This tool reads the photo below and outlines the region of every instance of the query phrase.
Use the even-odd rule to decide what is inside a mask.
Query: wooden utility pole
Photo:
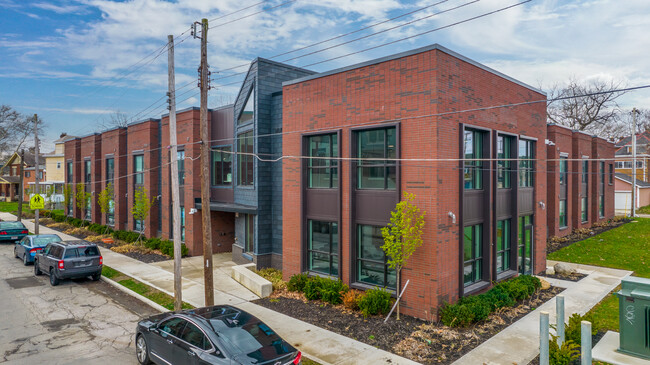
[[[35,145],[35,194],[40,194],[39,185],[39,150],[38,127],[38,119],[37,114],[34,114],[34,123]],[[39,235],[39,209],[35,209],[35,235]]]
[[[20,176],[19,181],[19,195],[18,214],[17,221],[21,221],[22,219],[22,213],[24,185],[24,153],[25,155],[24,149],[21,150],[20,161],[19,172]]]
[[[180,199],[178,165],[176,117],[175,92],[174,48],[174,44],[173,35],[168,35],[168,80],[169,112],[169,126],[171,153],[170,159],[171,163],[172,207],[173,234],[174,248],[174,309],[178,311],[182,310],[182,273],[181,250],[182,239],[181,234]]]
[[[200,120],[201,156],[200,160],[201,166],[201,198],[203,245],[203,252],[205,264],[204,269],[205,305],[210,306],[214,305],[213,272],[210,201],[210,175],[209,171],[210,159],[210,148],[207,117],[208,79],[207,46],[208,20],[202,18],[201,47],[200,82]]]

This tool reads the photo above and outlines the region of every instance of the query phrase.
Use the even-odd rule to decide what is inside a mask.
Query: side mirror
[[[158,334],[159,332],[159,330],[155,327],[153,326],[148,328],[149,332],[155,333]]]

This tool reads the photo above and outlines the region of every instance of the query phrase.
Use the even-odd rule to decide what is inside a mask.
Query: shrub
[[[529,296],[529,287],[525,284],[518,280],[512,280],[499,284],[503,286],[503,287],[514,301],[519,301],[524,299]]]
[[[442,323],[450,327],[464,327],[468,326],[473,323],[474,316],[472,314],[468,306],[462,305],[458,304],[446,304],[441,308],[440,313],[440,319]]]
[[[326,302],[336,305],[342,303],[343,295],[349,291],[349,287],[340,280],[335,280],[324,278],[322,278],[320,292],[321,290],[321,299]]]
[[[575,313],[570,316],[568,323],[565,327],[565,341],[571,341],[577,344],[581,344],[581,321],[586,320],[585,316],[582,316],[576,313]],[[595,335],[597,332],[595,326],[592,326],[592,335]]]
[[[292,276],[287,284],[287,288],[289,291],[296,292],[303,292],[306,284],[309,279],[309,275],[305,273],[300,273],[302,274],[296,274]]]
[[[485,295],[493,291],[491,290],[484,294],[477,296],[472,296],[461,298],[455,305],[446,305],[441,311],[441,321],[446,325],[452,327],[466,327],[473,323],[479,322],[487,318],[494,308],[493,304],[488,301],[492,296]],[[500,297],[504,292],[500,290],[496,292]]]
[[[487,292],[481,295],[487,303],[491,305],[491,310],[493,311],[500,308],[507,307],[511,306],[515,304],[515,300],[511,297],[508,291],[501,285],[498,285],[493,288]]]
[[[321,298],[321,295],[322,279],[321,277],[316,276],[314,277],[310,277],[305,284],[303,292],[308,300],[317,300]]]
[[[286,283],[282,279],[282,271],[272,268],[266,268],[264,269],[255,271],[257,274],[271,282],[274,290],[280,290],[286,287]]]
[[[358,303],[359,308],[364,317],[366,318],[371,315],[382,314],[386,314],[389,312],[392,302],[391,293],[382,288],[376,288],[369,290],[359,298]]]
[[[580,357],[580,346],[572,340],[564,341],[561,347],[557,344],[558,337],[554,335],[551,335],[551,340],[549,340],[549,363],[553,365],[569,365],[571,364]]]
[[[161,239],[156,237],[146,240],[144,243],[145,246],[153,250],[159,250],[160,248],[161,243]]]
[[[161,240],[160,244],[159,249],[163,254],[169,256],[173,258],[174,256],[174,244],[172,241],[166,240]],[[181,257],[186,256],[187,256],[188,252],[188,250],[185,244],[181,244]]]
[[[358,310],[359,308],[358,301],[360,298],[362,294],[362,292],[357,290],[348,290],[343,296],[342,300],[345,307],[351,310]]]
[[[131,243],[135,242],[138,238],[140,233],[136,232],[119,230],[117,230],[112,233],[113,237],[113,238],[121,240],[126,242]]]

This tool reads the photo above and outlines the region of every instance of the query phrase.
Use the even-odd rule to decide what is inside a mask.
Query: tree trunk
[[[401,267],[397,267],[396,270],[396,278],[397,298],[397,305],[396,309],[397,313],[397,320],[400,320],[400,301],[399,297],[400,293],[400,277]]]

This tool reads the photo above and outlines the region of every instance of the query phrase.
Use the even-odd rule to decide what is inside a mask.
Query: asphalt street
[[[137,364],[134,345],[134,329],[139,318],[156,313],[154,309],[101,281],[95,282],[88,279],[62,281],[57,287],[50,286],[47,275],[34,276],[33,265],[25,266],[13,254],[13,244],[0,244],[0,364]]]

